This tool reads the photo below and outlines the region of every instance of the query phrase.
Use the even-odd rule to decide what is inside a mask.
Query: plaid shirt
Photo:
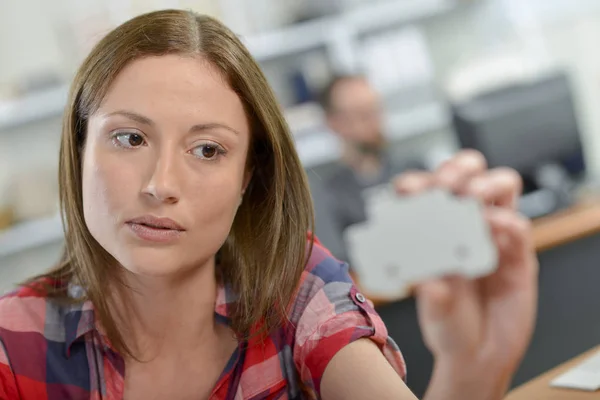
[[[290,322],[275,331],[264,341],[251,341],[239,346],[213,389],[210,399],[301,399],[300,382],[319,394],[321,378],[328,363],[339,350],[357,339],[367,337],[374,341],[401,377],[405,378],[405,363],[395,343],[388,337],[386,328],[370,302],[358,293],[348,273],[347,266],[339,262],[317,242],[300,282],[300,286],[290,314]],[[92,304],[88,302],[73,306],[61,306],[26,287],[0,298],[0,400],[122,399],[124,387],[124,359],[112,349],[96,324]],[[218,322],[227,323],[227,289],[220,288],[214,314]]]

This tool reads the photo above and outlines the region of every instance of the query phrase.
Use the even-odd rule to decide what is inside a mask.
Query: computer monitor
[[[485,93],[462,103],[452,105],[453,122],[461,147],[478,149],[485,155],[491,167],[507,166],[516,169],[523,177],[525,184],[525,194],[550,186],[554,190],[569,190],[565,188],[586,171],[576,113],[568,77],[562,73],[549,76],[530,82],[507,87]]]

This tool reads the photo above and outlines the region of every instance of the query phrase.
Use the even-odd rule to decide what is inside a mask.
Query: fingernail
[[[480,180],[473,180],[470,185],[470,189],[473,194],[479,195],[483,195],[488,187]]]
[[[441,184],[446,185],[450,185],[454,184],[457,179],[458,175],[455,172],[451,171],[443,171],[445,172],[441,172],[438,176],[438,180]]]
[[[400,180],[396,186],[397,190],[401,193],[408,193],[416,191],[420,189],[422,185],[421,178],[414,176],[407,176]]]

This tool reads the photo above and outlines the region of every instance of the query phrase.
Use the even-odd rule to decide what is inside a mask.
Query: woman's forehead
[[[131,111],[144,115],[150,114],[155,118],[171,118],[175,117],[201,119],[203,123],[206,118],[234,124],[233,128],[240,131],[248,130],[243,104],[236,92],[229,86],[221,73],[215,66],[203,58],[174,55],[141,58],[130,63],[118,74],[110,86],[100,106],[97,114],[106,114],[121,110]]]

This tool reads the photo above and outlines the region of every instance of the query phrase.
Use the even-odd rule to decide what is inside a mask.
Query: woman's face
[[[170,276],[203,265],[213,257],[228,235],[249,176],[245,168],[250,136],[249,127],[242,103],[234,91],[228,87],[217,69],[203,59],[169,55],[136,60],[128,65],[116,78],[98,110],[89,119],[83,162],[83,198],[85,222],[93,237],[126,269],[136,274],[151,276]]]

